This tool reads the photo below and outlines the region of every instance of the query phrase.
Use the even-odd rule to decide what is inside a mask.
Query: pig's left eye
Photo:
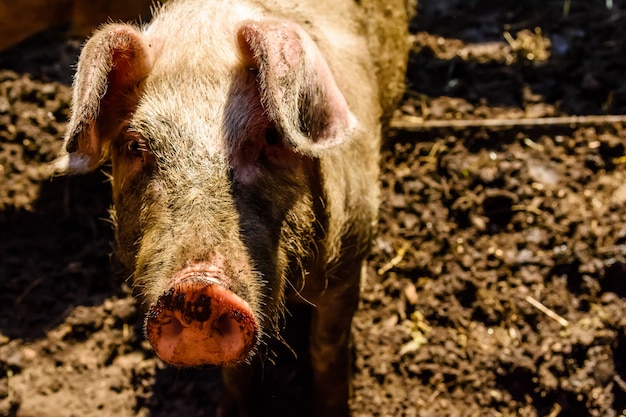
[[[280,134],[277,130],[277,129],[273,127],[266,129],[265,135],[265,139],[267,144],[270,145],[276,145],[280,143],[281,142],[281,138]]]

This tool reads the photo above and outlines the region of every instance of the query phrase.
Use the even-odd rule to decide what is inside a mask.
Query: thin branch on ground
[[[457,130],[480,127],[491,128],[516,128],[533,127],[556,126],[571,126],[598,125],[620,123],[626,124],[626,115],[589,115],[587,116],[569,116],[538,118],[498,119],[466,119],[444,120],[424,120],[418,117],[408,118],[399,118],[391,120],[390,127],[393,129],[412,132],[425,130],[447,128]]]
[[[549,413],[547,417],[556,417],[561,413],[562,409],[561,405],[557,403],[555,403],[552,408],[551,412]]]
[[[387,264],[378,269],[378,274],[383,275],[394,267],[398,265],[403,259],[408,250],[411,246],[411,242],[405,241],[402,246],[397,252],[395,257],[390,260]]]
[[[569,323],[566,319],[554,312],[534,298],[528,294],[525,299],[531,305],[536,308],[547,316],[556,321],[563,327],[568,327]]]

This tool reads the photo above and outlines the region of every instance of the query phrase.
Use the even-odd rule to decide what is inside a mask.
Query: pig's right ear
[[[238,31],[239,41],[248,65],[258,71],[257,81],[263,106],[269,117],[283,137],[300,153],[316,157],[346,141],[357,127],[357,121],[336,83],[327,62],[313,39],[299,26],[287,21],[267,19],[269,20],[244,22]]]
[[[122,119],[136,106],[138,101],[137,86],[149,70],[150,61],[147,48],[138,30],[132,26],[124,24],[110,24],[98,30],[85,45],[80,56],[74,81],[71,117],[66,132],[64,149],[57,165],[57,169],[69,173],[80,173],[90,171],[98,167],[104,156],[105,145],[111,138]]]

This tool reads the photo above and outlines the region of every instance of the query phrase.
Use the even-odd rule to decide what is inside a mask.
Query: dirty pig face
[[[197,96],[198,104],[182,115],[178,110],[183,99],[182,93],[157,95],[158,86],[146,85],[148,99],[141,98],[128,126],[111,144],[112,175],[118,255],[134,271],[134,285],[149,313],[146,328],[150,339],[150,328],[156,328],[160,333],[175,332],[170,326],[163,330],[165,322],[176,320],[176,328],[194,328],[186,323],[195,319],[182,311],[189,307],[173,306],[171,300],[175,293],[185,293],[189,299],[215,296],[215,283],[238,296],[226,304],[237,307],[232,315],[254,325],[243,326],[247,336],[230,344],[240,344],[245,351],[253,352],[249,345],[257,343],[265,329],[273,326],[282,307],[283,279],[287,256],[280,239],[294,240],[292,228],[286,218],[295,206],[307,207],[308,195],[303,159],[287,146],[278,132],[263,114],[253,76],[243,73],[236,88],[229,88],[222,95],[228,97],[223,104],[209,103],[196,91],[184,93],[186,106]],[[160,351],[160,356],[171,355],[170,362],[183,365],[195,363],[197,354],[192,358],[170,349],[170,343]],[[202,359],[217,363],[242,359],[237,352],[233,357],[212,355]],[[235,326],[240,322],[219,318],[229,316],[225,313],[212,318],[212,322]],[[179,276],[188,276],[190,285],[179,284]],[[158,346],[163,337],[154,334],[152,343]],[[191,334],[187,345],[199,346]],[[198,286],[197,281],[210,281],[212,285]],[[171,91],[171,86],[165,86],[163,91]],[[209,91],[213,84],[200,91]],[[222,299],[231,299],[220,293]],[[224,338],[218,344],[225,346]]]
[[[282,311],[288,273],[304,275],[323,237],[323,220],[313,212],[323,210],[318,158],[342,145],[358,125],[315,42],[299,25],[286,20],[257,16],[258,9],[245,7],[227,15],[234,23],[223,30],[202,26],[192,29],[178,24],[174,32],[198,43],[188,49],[153,28],[170,29],[173,21],[158,17],[144,32],[127,25],[110,25],[98,31],[81,52],[74,90],[73,112],[66,139],[70,167],[82,171],[93,169],[107,156],[111,156],[114,210],[119,256],[134,272],[134,285],[146,309],[146,335],[159,356],[168,362],[179,365],[239,363],[250,357],[264,334],[272,332]],[[172,8],[173,13],[185,13],[185,9]]]

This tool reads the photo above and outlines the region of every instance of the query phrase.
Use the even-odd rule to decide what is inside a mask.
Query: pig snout
[[[247,302],[225,286],[225,282],[208,267],[199,264],[184,269],[175,275],[170,286],[149,309],[146,319],[145,329],[147,338],[160,358],[170,364],[179,366],[218,365],[234,364],[246,360],[256,343],[258,336],[258,327],[251,308]]]

